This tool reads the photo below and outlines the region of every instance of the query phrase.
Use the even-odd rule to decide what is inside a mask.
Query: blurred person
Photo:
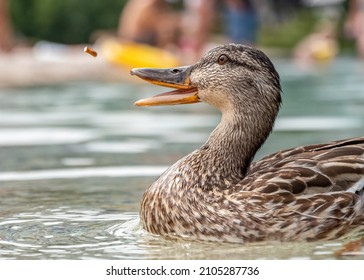
[[[228,37],[230,41],[234,43],[238,43],[250,45],[255,45],[257,40],[257,35],[259,27],[259,21],[257,12],[254,6],[253,1],[249,0],[224,0],[225,4],[225,8],[224,23],[225,33]]]
[[[0,0],[0,51],[6,51],[4,52],[10,51],[12,45],[11,38],[11,30],[10,21],[8,15],[8,9],[7,0]]]
[[[120,18],[118,30],[118,36],[123,39],[146,44],[163,48],[175,43],[176,32],[179,24],[179,15],[173,11],[170,4],[164,0],[129,0],[122,12]]]
[[[310,64],[320,62],[328,62],[335,58],[338,53],[339,49],[337,38],[337,25],[336,21],[328,19],[324,19],[318,23],[315,31],[307,36],[302,40],[298,44],[295,48],[294,52],[294,56],[297,61],[302,64]]]
[[[207,0],[184,0],[185,12],[182,21],[182,32],[181,47],[184,57],[188,58],[189,62],[193,62],[199,59],[208,47],[209,40],[213,26],[218,15],[222,14],[224,32],[228,42],[239,43],[250,45],[256,44],[257,35],[259,27],[259,18],[252,0],[225,0],[221,1]]]
[[[345,26],[348,33],[351,37],[355,38],[358,55],[363,59],[364,59],[364,0],[351,0],[349,4],[349,10],[348,15]]]
[[[203,53],[205,53],[205,48],[210,36],[214,18],[215,12],[215,5],[214,0],[184,0],[184,13],[182,18],[181,27],[181,33],[182,33],[180,41],[181,50],[185,59],[186,63],[190,63],[194,62],[200,58]]]

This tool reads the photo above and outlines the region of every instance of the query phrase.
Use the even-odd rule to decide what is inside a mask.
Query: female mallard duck
[[[329,239],[338,237],[354,229],[364,231],[364,137],[296,148],[278,152],[251,164],[252,159],[271,131],[281,103],[281,89],[279,76],[269,58],[262,52],[250,47],[234,44],[228,44],[213,49],[197,63],[191,66],[169,69],[157,69],[145,68],[133,69],[131,73],[154,84],[175,88],[176,90],[135,102],[139,106],[147,106],[194,103],[202,101],[214,106],[222,112],[221,121],[203,146],[175,163],[156,180],[146,191],[142,200],[140,215],[143,227],[151,233],[175,238],[179,237],[210,241],[237,242],[249,242],[267,240],[279,240],[283,241]]]

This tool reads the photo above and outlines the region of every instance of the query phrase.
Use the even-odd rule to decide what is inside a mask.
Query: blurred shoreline
[[[130,80],[129,70],[109,63],[100,52],[96,58],[84,53],[83,49],[86,45],[69,46],[54,44],[43,43],[37,45],[32,48],[26,47],[18,47],[7,53],[0,53],[0,88],[33,86],[46,85],[77,81],[103,81],[118,82]]]

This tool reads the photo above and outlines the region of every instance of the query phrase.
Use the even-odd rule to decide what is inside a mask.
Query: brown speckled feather
[[[279,240],[283,241],[329,239],[337,238],[353,231],[364,232],[364,137],[296,148],[278,152],[251,164],[252,159],[271,131],[281,103],[281,91],[279,77],[272,63],[261,51],[241,45],[230,44],[213,49],[199,62],[189,67],[166,70],[156,70],[159,84],[167,82],[160,79],[161,73],[170,73],[173,87],[177,81],[176,76],[182,73],[190,83],[189,88],[198,90],[198,99],[216,107],[222,112],[222,119],[203,146],[178,161],[162,174],[146,191],[142,200],[140,214],[143,227],[151,233],[169,237],[222,242],[249,242],[267,240]],[[153,81],[148,75],[154,70],[144,69],[132,73],[139,73],[142,78]]]
[[[252,164],[245,178],[239,184],[245,190],[253,190],[265,193],[272,193],[286,190],[294,194],[304,194],[334,192],[339,191],[346,191],[353,187],[358,183],[357,188],[364,187],[364,180],[361,185],[359,180],[363,180],[364,174],[364,137],[337,141],[325,144],[305,146],[278,152]]]

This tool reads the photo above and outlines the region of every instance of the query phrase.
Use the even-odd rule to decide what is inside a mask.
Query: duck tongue
[[[190,72],[190,66],[182,66],[184,67],[172,68],[136,68],[131,70],[131,75],[135,75],[142,79],[155,84],[168,87],[175,88],[176,90],[171,91],[153,96],[149,98],[143,99],[136,102],[135,103],[136,106],[153,106],[166,105],[189,104],[193,103],[200,102],[198,95],[198,91],[196,87],[191,86],[189,78]]]
[[[197,88],[193,88],[189,89],[180,89],[156,95],[149,98],[142,99],[134,103],[137,106],[153,106],[168,105],[189,104],[193,103],[200,102],[198,97],[197,94],[198,93]]]

